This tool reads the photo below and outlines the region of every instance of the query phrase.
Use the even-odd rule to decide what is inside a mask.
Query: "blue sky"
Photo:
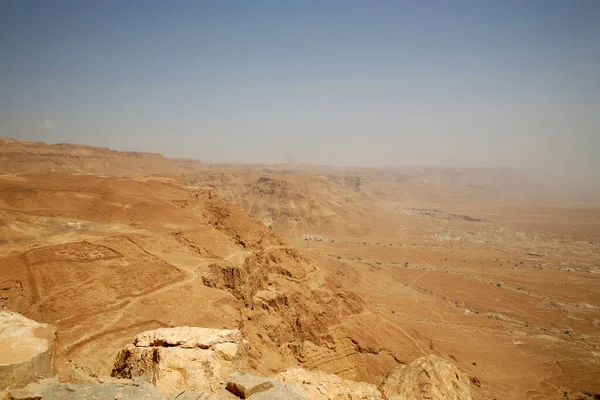
[[[396,1],[55,1],[4,0],[0,4],[0,135],[23,140],[84,143],[124,150],[157,151],[169,156],[193,157],[212,162],[284,162],[293,155],[297,162],[354,166],[407,165],[500,166],[598,171],[600,166],[596,151],[600,146],[600,0]]]

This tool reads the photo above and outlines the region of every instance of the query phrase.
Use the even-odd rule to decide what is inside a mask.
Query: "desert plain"
[[[248,364],[254,373],[269,376],[292,364],[378,385],[389,370],[425,355],[438,355],[468,374],[474,399],[583,399],[600,397],[600,196],[596,183],[574,187],[565,181],[558,184],[545,174],[502,168],[347,168],[289,164],[267,165],[205,164],[196,160],[166,158],[157,154],[126,152],[75,144],[51,145],[0,139],[0,309],[14,311],[58,328],[58,369],[77,369],[89,375],[110,375],[116,355],[137,333],[161,327],[192,326],[241,330],[249,344]]]

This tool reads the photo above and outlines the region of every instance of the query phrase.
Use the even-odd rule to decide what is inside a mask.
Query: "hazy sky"
[[[193,157],[212,162],[284,162],[294,155],[296,162],[356,166],[405,165],[515,166],[600,171],[600,50],[600,0],[347,1],[80,1],[4,0],[0,2],[0,135],[25,140],[86,143],[124,150],[157,151],[169,156]]]

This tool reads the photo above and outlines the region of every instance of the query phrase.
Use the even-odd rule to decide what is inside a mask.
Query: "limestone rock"
[[[325,399],[372,400],[383,400],[383,397],[375,385],[363,382],[357,382],[340,378],[336,375],[315,371],[310,371],[300,368],[290,368],[274,376],[276,380],[287,383],[296,383],[302,385],[302,387],[309,395],[311,399]]]
[[[428,356],[420,358],[408,365],[399,366],[391,371],[385,378],[380,387],[382,393],[388,398],[395,396],[408,399],[451,400],[472,400],[468,376],[446,360],[436,356]]]
[[[250,399],[252,400],[311,400],[311,398],[299,385],[295,384],[287,384],[275,381],[274,382],[274,387],[264,392],[255,394]]]
[[[260,307],[267,310],[271,308],[279,309],[284,306],[287,306],[287,299],[285,295],[276,291],[268,290],[259,290],[253,297],[253,302],[256,307]]]
[[[286,383],[278,381],[272,378],[267,378],[246,374],[241,375],[235,371],[229,379],[227,385],[227,390],[239,397],[244,398],[250,398],[253,400],[308,400],[312,399],[300,384],[294,383]]]
[[[206,349],[216,344],[223,343],[237,343],[241,341],[240,330],[233,330],[215,329],[196,327],[176,327],[174,328],[161,328],[154,330],[141,333],[136,336],[134,343],[137,347],[158,347],[177,346],[183,348],[201,348]]]
[[[55,374],[55,346],[56,328],[51,325],[38,323],[25,317],[18,313],[2,311],[0,315],[0,388],[21,388],[41,377],[49,377]]]
[[[227,379],[238,356],[240,348],[243,344],[239,331],[186,327],[181,328],[163,328],[139,334],[135,340],[136,345],[129,345],[118,354],[112,374],[113,377],[126,378],[139,378],[152,383],[160,390],[168,396],[173,396],[186,390],[212,393],[222,390],[221,382]]]
[[[39,399],[43,400],[48,399],[74,400],[83,399],[112,400],[118,399],[125,400],[136,400],[140,399],[151,400],[166,400],[165,396],[153,386],[146,382],[141,382],[133,384],[123,383],[90,383],[78,384],[62,383],[53,379],[47,379],[37,383],[32,383],[21,389],[14,389],[10,391],[10,398],[14,400],[35,400]]]
[[[213,346],[213,348],[224,360],[230,361],[234,359],[238,352],[239,348],[239,344],[235,343],[218,343]]]
[[[11,400],[41,400],[43,396],[42,386],[34,382],[35,383],[31,383],[24,388],[16,389],[11,390],[9,394]]]
[[[60,382],[65,383],[104,383],[101,379],[105,379],[108,377],[99,377],[95,378],[86,373],[80,369],[69,366],[60,370],[58,373],[57,378]],[[109,379],[115,379],[114,377]]]
[[[226,387],[230,392],[243,399],[247,399],[254,394],[264,392],[274,387],[274,385],[272,381],[268,379],[248,374],[233,373],[228,382]]]

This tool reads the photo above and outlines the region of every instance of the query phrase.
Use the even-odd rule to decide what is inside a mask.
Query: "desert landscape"
[[[189,326],[240,331],[247,344],[243,370],[258,376],[274,376],[294,366],[380,387],[389,372],[423,357],[439,356],[467,375],[472,399],[600,399],[600,192],[593,182],[583,190],[553,181],[551,176],[506,168],[349,168],[286,164],[209,164],[189,159],[169,159],[158,154],[123,152],[76,144],[50,144],[0,139],[0,311],[12,311],[57,328],[57,373],[94,377],[114,374],[116,356],[142,331]]]

